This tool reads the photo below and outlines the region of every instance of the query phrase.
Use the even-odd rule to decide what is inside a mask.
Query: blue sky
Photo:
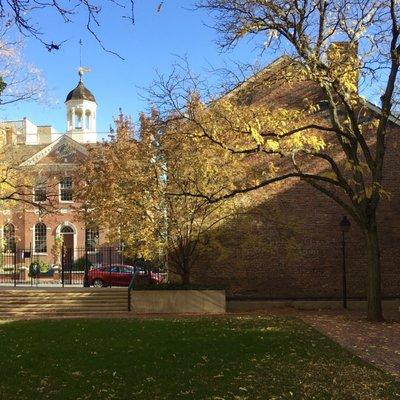
[[[48,52],[37,40],[26,39],[25,58],[40,69],[47,83],[49,103],[22,103],[5,107],[0,112],[1,119],[19,119],[25,116],[36,124],[51,124],[61,132],[65,131],[65,110],[64,101],[68,92],[76,86],[78,80],[77,69],[79,65],[79,41],[81,37],[84,43],[82,64],[93,70],[85,76],[85,84],[95,95],[98,105],[97,131],[106,132],[120,107],[135,119],[140,111],[145,110],[147,106],[140,97],[141,87],[147,87],[155,77],[157,70],[167,74],[177,56],[187,56],[192,67],[198,71],[211,65],[220,67],[225,61],[238,60],[245,62],[256,62],[259,58],[259,51],[255,49],[255,42],[243,42],[233,52],[221,53],[216,44],[217,34],[208,25],[213,24],[210,16],[205,12],[189,10],[191,0],[166,0],[161,12],[157,12],[158,0],[142,0],[135,2],[135,25],[131,25],[128,20],[120,19],[121,11],[116,6],[105,8],[101,18],[101,25],[97,32],[106,46],[125,57],[124,61],[104,51],[85,29],[85,16],[81,13],[75,16],[75,23],[64,24],[60,17],[51,12],[41,13],[38,17],[38,23],[47,34],[46,39],[55,41],[66,40],[58,52]]]

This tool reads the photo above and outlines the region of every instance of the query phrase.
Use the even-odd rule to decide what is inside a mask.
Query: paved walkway
[[[248,313],[233,313],[230,315],[254,315],[261,314],[287,316],[299,318],[314,328],[330,338],[362,359],[390,373],[400,381],[400,312],[393,310],[384,314],[388,322],[373,323],[366,320],[365,313],[354,311],[330,311],[326,310],[310,311],[297,310],[293,308],[272,308],[268,310],[255,311]]]
[[[385,370],[400,379],[400,322],[393,321],[381,323],[373,323],[369,322],[359,313],[349,313],[336,314],[332,313],[314,312],[299,315],[305,322],[332,339],[361,358],[374,365]]]

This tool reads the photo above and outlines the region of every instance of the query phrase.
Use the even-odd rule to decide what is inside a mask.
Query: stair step
[[[61,309],[56,309],[44,311],[37,311],[37,312],[26,310],[22,310],[18,311],[14,310],[0,310],[0,314],[10,314],[8,313],[23,315],[44,315],[58,313],[73,313],[78,312],[93,313],[106,314],[116,312],[128,312],[127,308],[113,308],[101,310],[96,309],[76,308],[77,309],[59,308]]]
[[[33,290],[3,290],[5,291],[0,290],[0,296],[19,296],[23,295],[30,296],[36,296],[40,294],[48,296],[63,296],[67,295],[76,296],[94,296],[92,295],[101,296],[106,296],[110,294],[115,295],[123,295],[129,292],[126,290],[115,290],[93,291],[81,292],[75,291],[71,292],[67,291],[55,291],[47,290],[49,291]]]
[[[83,298],[84,297],[95,297],[99,298],[110,297],[126,297],[128,294],[128,292],[124,292],[122,293],[104,293],[106,294],[90,293],[86,294],[82,293],[72,293],[74,294],[66,293],[62,294],[32,293],[27,294],[23,293],[19,293],[17,294],[13,293],[9,294],[1,294],[0,299],[6,297],[16,297],[14,298],[23,297],[27,297],[27,298],[31,297],[35,298],[40,297],[50,297],[54,298],[71,297]]]
[[[111,294],[105,295],[87,295],[77,296],[75,295],[71,296],[66,294],[66,295],[55,296],[41,295],[40,294],[36,295],[16,295],[0,296],[0,300],[5,299],[18,299],[22,298],[31,299],[61,299],[66,298],[77,299],[81,299],[94,298],[99,300],[111,298],[116,298],[118,299],[123,298],[127,298],[128,294],[129,293],[125,293],[122,295],[115,295],[115,296]]]
[[[121,298],[115,299],[116,298],[102,299],[93,299],[89,298],[83,299],[72,299],[68,298],[60,299],[43,299],[39,298],[33,299],[27,299],[23,298],[17,299],[8,299],[6,300],[0,299],[0,304],[21,304],[19,303],[28,304],[40,304],[42,305],[51,304],[68,303],[66,302],[75,303],[99,303],[97,304],[106,303],[104,304],[111,303],[122,303],[127,301],[128,297],[126,296],[125,298]]]
[[[127,288],[50,288],[46,289],[40,288],[4,289],[0,288],[0,318],[15,318],[46,317],[56,317],[71,316],[73,317],[118,315],[128,313],[128,295]]]
[[[35,305],[29,304],[30,305],[25,304],[17,305],[10,305],[0,304],[0,310],[11,309],[20,310],[18,309],[31,310],[49,310],[57,308],[80,308],[78,307],[85,308],[95,308],[100,309],[112,307],[120,308],[124,308],[128,306],[126,301],[126,303],[122,303],[116,304],[112,303],[106,304],[64,304],[48,305],[44,306],[39,304]]]
[[[29,315],[22,313],[0,313],[0,319],[26,319],[35,318],[39,319],[45,317],[46,319],[51,318],[100,318],[119,317],[124,316],[128,317],[132,315],[126,311],[115,311],[107,313],[103,312],[79,312],[75,311],[70,313],[60,312],[51,313],[43,314],[38,313]]]

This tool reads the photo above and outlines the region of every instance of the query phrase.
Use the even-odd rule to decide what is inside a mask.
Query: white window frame
[[[50,229],[45,223],[41,222],[36,222],[33,227],[32,229],[33,233],[33,254],[38,255],[48,255],[48,232]],[[46,228],[46,252],[37,252],[36,247],[36,225],[38,225],[39,224],[43,224]]]
[[[73,184],[72,177],[68,176],[66,176],[62,178],[62,179],[59,183],[59,201],[60,203],[69,204],[74,203],[73,196]],[[62,186],[62,180],[64,179],[67,178],[71,179],[71,189],[72,200],[62,200],[62,189],[61,184]]]

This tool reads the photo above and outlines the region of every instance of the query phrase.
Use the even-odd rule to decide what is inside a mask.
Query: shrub
[[[29,276],[32,277],[36,276],[36,272],[38,271],[41,273],[46,273],[49,269],[49,265],[45,262],[41,260],[39,260],[31,263],[29,267]]]
[[[80,257],[82,258],[77,259],[74,264],[73,266],[73,270],[80,271],[84,271],[85,269],[86,261],[85,257]],[[93,265],[93,263],[89,260],[87,260],[87,264],[88,268],[91,268]]]
[[[186,285],[177,283],[167,283],[169,282],[158,284],[145,284],[145,282],[138,282],[135,286],[134,290],[193,290],[227,290],[223,285],[213,285],[191,284]]]

